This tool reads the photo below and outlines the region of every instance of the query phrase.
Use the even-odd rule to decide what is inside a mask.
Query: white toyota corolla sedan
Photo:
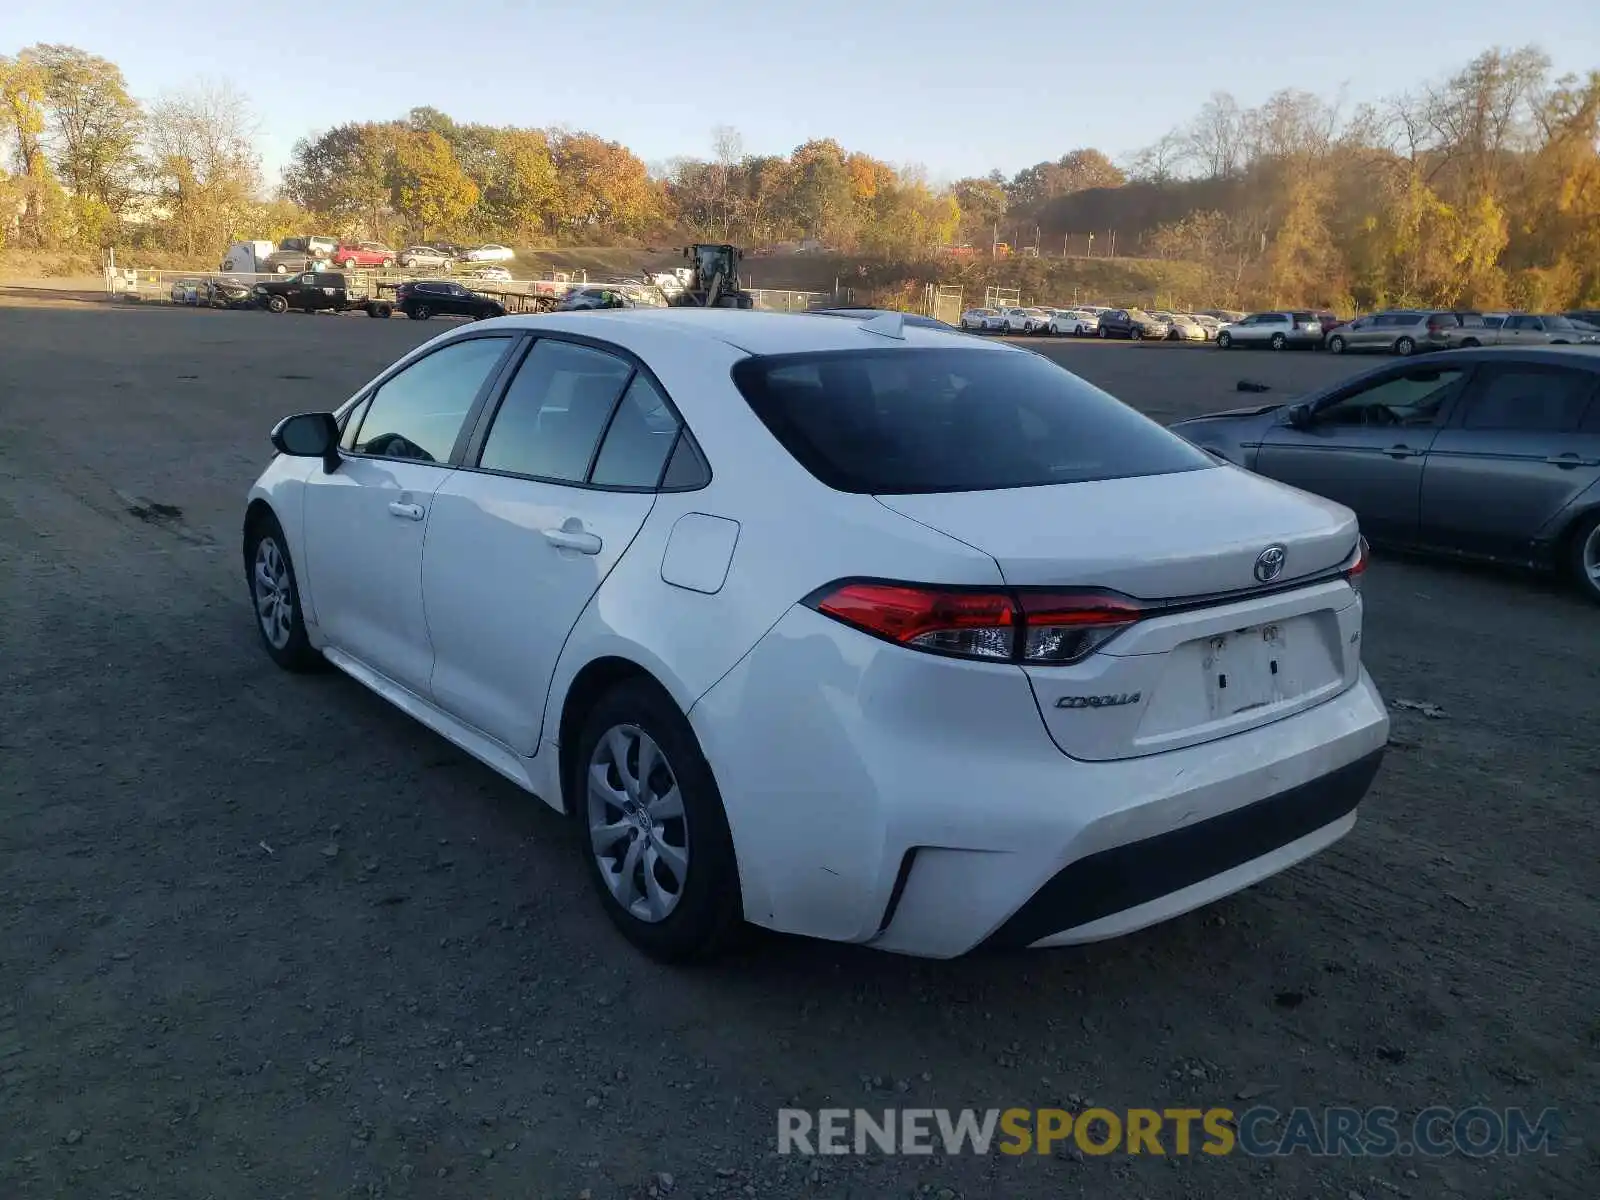
[[[1365,546],[1348,509],[1221,463],[1036,353],[900,322],[718,310],[640,309],[492,319],[451,330],[407,355],[333,412],[287,417],[271,434],[277,454],[249,495],[242,554],[266,653],[290,671],[331,663],[573,820],[602,905],[634,944],[664,960],[711,955],[741,924],[948,958],[984,946],[1035,947],[1104,939],[1177,915],[1263,879],[1325,848],[1351,829],[1388,737],[1386,709],[1360,662]]]

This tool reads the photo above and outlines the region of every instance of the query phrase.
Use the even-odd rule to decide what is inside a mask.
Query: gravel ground
[[[1368,576],[1367,664],[1394,706],[1394,745],[1354,833],[1325,855],[1226,902],[1130,938],[1077,950],[932,963],[771,936],[713,970],[666,970],[626,948],[595,905],[562,821],[344,677],[288,678],[258,650],[237,559],[241,497],[267,455],[266,430],[285,412],[331,406],[440,324],[0,301],[0,1163],[0,1197],[149,1197],[892,1197],[1574,1197],[1595,1195],[1600,989],[1592,972],[1600,890],[1594,811],[1600,796],[1600,615],[1552,584],[1518,575],[1380,558]],[[1557,1155],[1483,1160],[1052,1157],[780,1158],[774,1151],[778,1106],[1246,1106],[1241,1095],[1288,1105],[1559,1107],[1569,1133]],[[1241,374],[1292,392],[1362,366],[1326,357],[1081,343],[1047,348],[1074,369],[1163,420],[1234,403]]]

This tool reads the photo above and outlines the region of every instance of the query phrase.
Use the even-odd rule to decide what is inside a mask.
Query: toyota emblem
[[[1257,580],[1264,583],[1274,580],[1282,573],[1286,557],[1286,548],[1281,545],[1272,545],[1261,551],[1254,564],[1254,575]]]

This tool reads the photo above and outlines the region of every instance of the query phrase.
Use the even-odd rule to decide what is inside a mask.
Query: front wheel
[[[1394,352],[1400,356],[1409,356],[1414,353],[1416,346],[1415,342],[1410,336],[1399,338],[1394,345]]]
[[[1283,351],[1287,345],[1287,340],[1285,335],[1281,333],[1272,334],[1270,341],[1270,348],[1274,351]]]
[[[1133,341],[1140,341],[1143,337],[1141,330],[1137,327],[1132,327],[1129,332],[1129,338]]]
[[[344,270],[349,271],[353,270],[357,264],[355,259],[351,258],[348,258],[341,263]]]
[[[1100,327],[1098,330],[1098,336],[1102,339],[1108,339],[1109,335],[1108,330],[1104,327]]]
[[[252,523],[246,538],[245,554],[251,598],[257,617],[257,629],[267,653],[279,667],[291,672],[302,673],[318,669],[325,664],[323,656],[309,644],[303,620],[295,573],[282,530],[274,517],[264,514]]]
[[[287,311],[288,307],[287,299],[280,295],[273,295],[268,297],[266,303],[266,307],[269,312],[276,314],[281,314]]]
[[[1346,348],[1346,340],[1341,336],[1336,335],[1328,340],[1327,347],[1330,353],[1337,355],[1343,354]]]
[[[391,258],[387,258],[383,260],[382,267],[386,270],[392,269],[395,265],[395,260]]]
[[[1574,581],[1585,596],[1592,601],[1600,604],[1600,514],[1593,514],[1580,523],[1571,540],[1568,566]]]
[[[634,945],[656,960],[671,962],[709,959],[727,948],[742,925],[742,907],[733,841],[716,783],[693,732],[677,705],[657,686],[638,679],[621,684],[604,695],[584,721],[570,752],[567,794],[570,809],[577,813],[591,878],[609,918]]]
[[[1230,349],[1233,344],[1233,340],[1230,334],[1226,330],[1218,333],[1216,341],[1218,348],[1224,350]]]

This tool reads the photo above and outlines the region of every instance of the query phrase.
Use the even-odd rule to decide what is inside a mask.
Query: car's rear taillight
[[[1360,592],[1364,574],[1370,562],[1370,550],[1365,537],[1360,537],[1354,554],[1342,571],[1353,590]]]
[[[1143,619],[1143,608],[1137,602],[1103,593],[1052,592],[1048,593],[1020,592],[1018,596],[1023,618],[1021,657],[1026,662],[1069,664],[1080,661],[1125,629]]]
[[[844,584],[811,599],[810,603],[817,611],[885,639],[932,652],[992,660],[1010,660],[1015,654],[1018,612],[1010,596],[1004,593],[925,588],[891,584],[861,582]]]
[[[1104,592],[954,589],[866,581],[841,583],[821,590],[805,601],[814,610],[885,640],[932,653],[988,661],[1064,665],[1081,661],[1145,615],[1139,602]]]

